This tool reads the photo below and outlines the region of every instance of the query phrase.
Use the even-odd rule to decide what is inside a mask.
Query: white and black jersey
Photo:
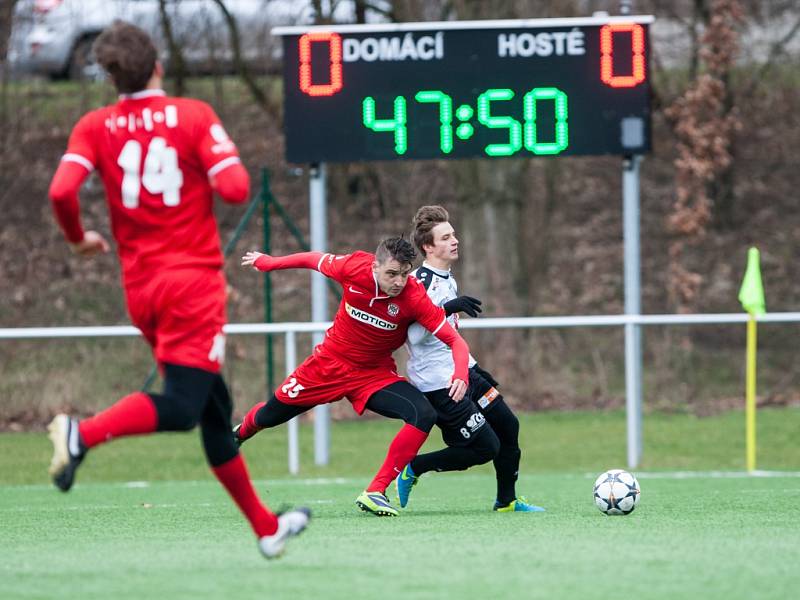
[[[454,368],[454,362],[450,348],[418,323],[414,322],[409,328],[406,346],[410,355],[407,365],[407,379],[423,393],[449,387]],[[426,261],[413,272],[413,276],[423,283],[432,302],[437,306],[441,306],[458,296],[457,284],[449,270],[445,271],[431,267]],[[452,314],[447,318],[453,328],[458,329],[458,314]],[[477,362],[470,354],[469,361],[470,368]]]

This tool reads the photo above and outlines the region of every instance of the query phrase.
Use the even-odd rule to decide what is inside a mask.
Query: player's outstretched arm
[[[242,266],[251,267],[258,271],[266,272],[285,269],[300,268],[319,270],[319,266],[324,254],[320,252],[306,252],[293,254],[281,257],[277,257],[255,251],[249,251],[242,258]]]
[[[250,266],[257,270],[259,270],[255,267],[255,263],[258,258],[269,255],[255,251],[248,251],[242,258],[241,266],[246,267]]]

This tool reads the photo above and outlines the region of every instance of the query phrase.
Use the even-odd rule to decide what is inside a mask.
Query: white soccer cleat
[[[86,454],[86,450],[81,441],[78,429],[78,421],[64,414],[58,414],[48,426],[49,436],[53,444],[54,451],[49,469],[49,473],[55,485],[62,491],[66,492],[73,486],[75,472]]]
[[[266,558],[270,559],[279,557],[283,553],[286,543],[289,538],[297,536],[307,527],[311,517],[311,510],[305,507],[298,507],[278,515],[278,528],[275,534],[268,536],[261,537],[258,541],[259,548],[261,552]]]

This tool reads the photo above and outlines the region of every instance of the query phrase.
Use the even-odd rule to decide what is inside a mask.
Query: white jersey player
[[[407,366],[407,376],[410,382],[423,392],[437,412],[437,424],[448,447],[438,451],[418,455],[405,467],[396,480],[401,507],[406,506],[412,488],[424,472],[462,470],[493,460],[497,478],[497,493],[493,509],[499,512],[540,512],[544,509],[528,503],[516,494],[515,486],[521,454],[518,442],[519,422],[497,389],[498,382],[469,356],[469,388],[461,402],[456,402],[446,394],[453,365],[448,348],[419,325],[415,324],[408,329],[407,346],[410,356]],[[423,265],[414,272],[415,278],[422,282],[433,303],[443,308],[451,325],[457,329],[459,311],[475,318],[481,311],[481,300],[467,296],[459,296],[456,282],[450,270],[451,265],[458,259],[458,241],[446,210],[440,206],[425,206],[416,211],[412,236],[415,244],[425,257]]]
[[[451,352],[447,346],[443,344],[418,322],[409,327],[407,345],[410,357],[407,364],[407,379],[422,392],[426,392],[448,387],[454,366]],[[457,283],[449,269],[445,270],[436,268],[425,262],[411,274],[424,285],[432,302],[437,306],[443,306],[450,301],[458,298]],[[453,328],[457,330],[459,317],[457,312],[449,313],[447,318]],[[471,354],[468,361],[470,369],[477,363]]]

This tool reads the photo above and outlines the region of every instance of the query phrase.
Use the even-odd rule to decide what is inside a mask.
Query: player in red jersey
[[[263,429],[279,425],[317,405],[336,401],[346,396],[359,416],[367,409],[387,417],[404,419],[405,424],[392,441],[383,464],[373,480],[355,502],[361,509],[379,516],[397,516],[398,512],[388,501],[384,490],[422,446],[436,420],[436,413],[424,395],[398,374],[392,353],[405,342],[409,325],[417,321],[451,348],[455,366],[448,392],[456,403],[463,398],[467,388],[469,348],[447,321],[444,310],[431,302],[423,285],[409,276],[416,253],[412,245],[403,238],[390,238],[380,243],[375,254],[360,251],[347,255],[338,255],[308,252],[279,257],[249,251],[243,258],[243,265],[263,271],[293,268],[315,269],[341,284],[344,298],[323,341],[313,352],[283,383],[268,402],[256,404],[234,430],[240,443]]]
[[[230,435],[232,403],[220,369],[224,356],[224,335],[226,288],[218,230],[212,210],[213,191],[230,203],[245,203],[249,194],[249,176],[241,163],[236,149],[210,105],[196,100],[168,97],[161,89],[163,74],[153,42],[144,31],[128,23],[116,22],[96,39],[94,52],[120,94],[118,103],[87,113],[74,127],[65,153],[51,183],[50,196],[54,213],[73,251],[87,258],[110,249],[102,234],[82,229],[79,213],[78,191],[90,172],[97,170],[104,184],[114,237],[122,266],[123,285],[130,318],[151,345],[165,380],[163,394],[133,392],[98,414],[80,421],[61,414],[48,426],[55,451],[49,471],[56,486],[64,492],[72,487],[76,470],[90,448],[119,437],[165,431],[185,431],[200,425],[205,453],[212,470],[245,515],[258,538],[260,551],[269,559],[281,554],[287,539],[300,533],[307,525],[311,513],[302,507],[277,516],[258,499],[237,446]]]

